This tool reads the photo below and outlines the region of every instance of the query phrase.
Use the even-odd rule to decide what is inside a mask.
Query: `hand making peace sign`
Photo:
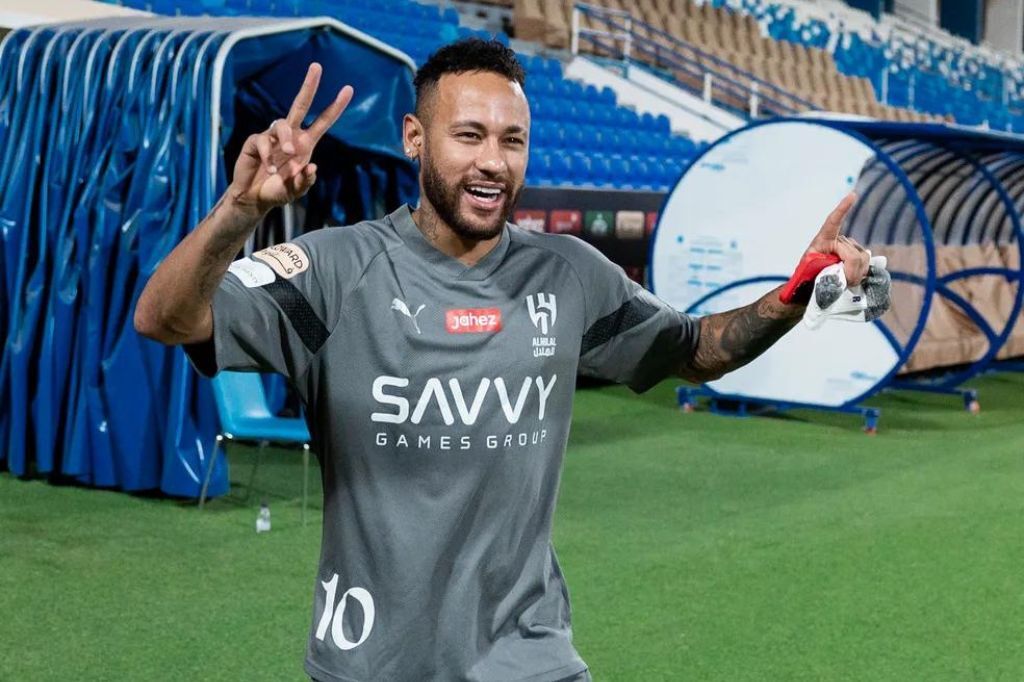
[[[255,209],[261,216],[272,208],[290,203],[307,193],[316,180],[316,164],[309,163],[314,149],[322,137],[339,118],[353,97],[352,86],[344,86],[338,93],[331,104],[325,108],[307,129],[301,127],[316,94],[322,71],[320,64],[312,63],[309,67],[303,84],[293,102],[286,119],[276,119],[265,132],[248,136],[235,165],[230,191],[237,204]]]

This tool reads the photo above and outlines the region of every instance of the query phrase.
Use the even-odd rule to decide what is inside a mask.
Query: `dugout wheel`
[[[864,414],[864,425],[863,430],[866,435],[873,436],[877,434],[877,429],[880,412],[876,409],[868,409]]]
[[[676,390],[678,408],[684,413],[692,413],[695,409],[695,404],[694,399],[689,388],[685,386],[679,386]]]

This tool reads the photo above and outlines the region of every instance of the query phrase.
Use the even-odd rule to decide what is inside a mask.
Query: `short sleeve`
[[[577,269],[583,283],[587,323],[580,350],[580,370],[583,374],[624,384],[637,392],[646,391],[663,379],[675,374],[681,363],[693,357],[699,338],[699,324],[697,319],[676,310],[628,278],[623,270],[588,245]]]
[[[321,254],[324,236],[314,232],[285,243],[269,247],[232,263],[212,298],[213,338],[209,342],[184,346],[185,350],[194,367],[202,374],[210,376],[222,370],[277,372],[294,381],[303,375],[333,329],[341,303],[332,262]],[[344,228],[326,228],[323,232]]]

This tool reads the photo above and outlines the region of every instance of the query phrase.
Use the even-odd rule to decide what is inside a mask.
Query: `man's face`
[[[495,73],[482,72],[442,75],[424,110],[422,147],[420,151],[422,192],[440,217],[457,235],[469,239],[488,239],[498,235],[511,214],[522,190],[527,163],[530,114],[526,98],[519,84]]]

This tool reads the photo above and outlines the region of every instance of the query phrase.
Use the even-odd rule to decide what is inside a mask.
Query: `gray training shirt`
[[[697,321],[672,309],[631,281],[598,251],[575,237],[533,233],[508,224],[497,246],[472,268],[434,249],[415,225],[407,206],[381,220],[318,230],[233,263],[213,299],[215,369],[197,346],[188,349],[202,369],[276,371],[286,376],[301,394],[322,472],[324,494],[323,537],[305,669],[315,679],[347,682],[448,680],[551,682],[586,670],[571,641],[569,596],[551,542],[552,519],[568,435],[577,369],[645,391],[692,355],[698,336]]]

